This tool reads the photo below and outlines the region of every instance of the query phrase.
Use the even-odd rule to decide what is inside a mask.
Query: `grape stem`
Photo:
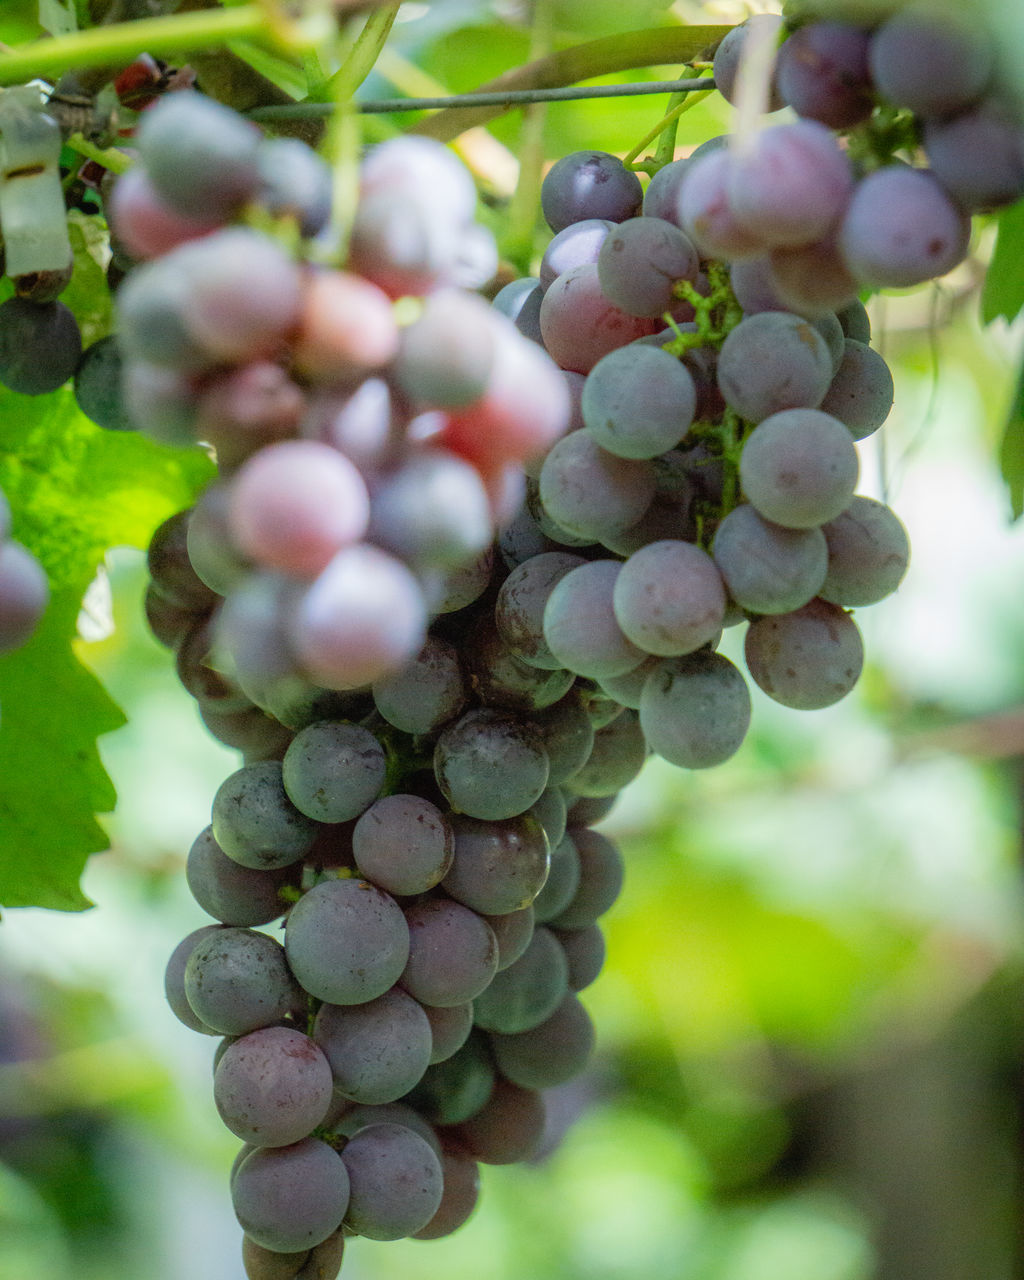
[[[630,169],[647,171],[651,176],[673,158],[677,124],[681,115],[702,101],[716,88],[714,81],[706,76],[696,80],[677,82],[677,91],[673,93],[668,112],[662,119],[624,158],[624,165]],[[646,147],[660,137],[657,155],[637,163],[637,158]]]

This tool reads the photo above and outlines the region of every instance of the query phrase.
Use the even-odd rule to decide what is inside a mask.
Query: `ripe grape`
[[[718,384],[728,404],[746,419],[756,423],[782,410],[800,408],[815,409],[827,391],[832,375],[832,367],[827,345],[811,321],[786,312],[766,311],[744,318],[727,336],[719,354],[717,369]]]
[[[738,750],[749,726],[751,708],[749,692],[741,674],[728,659],[717,653],[698,652],[681,658],[667,659],[649,676],[641,696],[640,722],[651,749],[672,763],[685,768],[706,768],[722,763]]]
[[[616,227],[605,238],[596,259],[601,289],[614,304],[631,315],[657,317],[676,306],[679,300],[674,292],[675,282],[682,280],[696,282],[700,264],[696,249],[683,232],[672,222],[647,215],[630,219]]]
[[[825,537],[820,528],[788,529],[767,521],[749,504],[740,504],[719,523],[712,545],[712,555],[733,601],[743,609],[758,613],[785,613],[802,606],[817,594],[825,578],[828,556]]]
[[[255,1242],[274,1252],[308,1250],[323,1242],[339,1228],[349,1203],[349,1175],[340,1157],[326,1142],[308,1137],[290,1146],[258,1149],[249,1153],[238,1168],[231,1186],[234,1209],[240,1225]]]
[[[66,305],[58,301],[39,303],[13,296],[0,305],[0,384],[12,391],[27,395],[42,395],[55,391],[73,376],[82,353],[82,339],[75,316]]]
[[[554,929],[581,929],[589,927],[613,905],[622,889],[624,877],[624,865],[621,852],[616,844],[601,833],[579,826],[572,826],[571,834],[580,864],[580,880],[576,892],[568,905],[548,923]],[[573,813],[573,823],[578,820]]]
[[[557,233],[549,243],[542,257],[538,274],[542,295],[554,282],[557,277],[572,269],[585,264],[596,263],[603,244],[616,223],[606,218],[588,218],[570,224]]]
[[[368,882],[355,879],[333,879],[320,882],[302,896],[289,913],[284,939],[289,964],[304,989],[320,1000],[339,1005],[360,1004],[380,996],[397,982],[408,959],[409,935],[404,916],[394,899]]]
[[[982,24],[972,22],[951,10],[939,12],[916,7],[892,14],[873,34],[869,48],[869,66],[876,88],[887,99],[924,117],[940,117],[956,113],[974,104],[986,90],[994,69],[995,51],[993,43]]]
[[[675,357],[656,347],[634,343],[608,353],[593,367],[585,382],[581,406],[586,429],[594,441],[606,451],[626,459],[652,459],[674,448],[682,441],[693,421],[697,406],[697,390],[689,369]]]
[[[460,713],[467,700],[467,688],[458,653],[454,646],[437,636],[429,635],[419,653],[393,672],[376,681],[371,688],[378,712],[391,724],[404,732],[416,735],[432,733]]]
[[[843,358],[819,407],[844,423],[856,441],[871,434],[883,424],[888,415],[894,401],[894,387],[892,375],[884,359],[865,343],[848,337],[844,343]]]
[[[558,441],[548,453],[541,470],[539,486],[540,499],[547,514],[574,535],[596,541],[608,534],[621,533],[639,520],[650,505],[656,490],[656,472],[647,459],[623,458],[601,447],[590,431],[577,431]]]
[[[418,902],[405,911],[410,938],[409,958],[400,979],[401,987],[423,1004],[438,1007],[461,1005],[478,997],[491,982],[497,970],[498,954],[497,942],[489,926],[481,916],[466,906],[446,898],[433,898]]]
[[[549,768],[544,749],[530,727],[510,715],[484,708],[469,711],[441,732],[434,749],[434,770],[438,785],[454,809],[473,818],[497,822],[524,813],[539,797],[547,784]]]
[[[547,1019],[554,1011],[568,990],[568,967],[564,953],[550,930],[541,926],[535,930],[528,946],[520,958],[497,974],[489,985],[474,1001],[474,1020],[477,1026],[489,1031],[512,1033],[529,1030]]]
[[[198,836],[190,849],[186,866],[186,877],[189,888],[200,907],[210,915],[226,924],[240,926],[266,924],[282,915],[287,906],[279,891],[295,879],[287,868],[272,870],[256,870],[242,865],[225,854],[215,840],[211,827],[207,827]]]
[[[456,814],[451,817],[455,837],[455,855],[451,869],[442,882],[442,887],[453,899],[488,917],[516,913],[530,906],[543,886],[548,874],[550,856],[546,835],[535,817],[526,813],[500,822],[490,822]]]
[[[791,33],[779,48],[776,73],[779,96],[801,116],[819,121],[833,129],[844,130],[870,117],[874,104],[870,71],[868,65],[869,33],[861,28],[845,22],[813,21]]]
[[[828,550],[827,572],[819,593],[822,599],[845,607],[866,606],[877,602],[896,590],[905,574],[910,554],[909,541],[904,527],[894,512],[884,504],[868,497],[855,496],[846,510],[822,527]]]
[[[550,1017],[539,1025],[523,1032],[512,1034],[492,1033],[490,1042],[497,1068],[506,1079],[524,1088],[545,1089],[566,1082],[582,1070],[593,1051],[595,1036],[593,1024],[586,1010],[574,994],[568,993]]]
[[[863,646],[859,631],[851,616],[835,605],[816,598],[795,612],[758,618],[749,627],[745,641],[745,658],[750,674],[761,689],[777,702],[801,710],[816,710],[836,703],[851,690],[859,677],[863,663]]]
[[[593,560],[572,570],[557,583],[548,600],[544,613],[544,631],[545,639],[554,656],[568,669],[580,675],[596,679],[619,675],[636,667],[646,654],[624,634],[614,608],[614,590],[623,565],[619,560]]]
[[[663,540],[651,543],[628,558],[617,577],[613,588],[613,606],[616,620],[627,638],[646,653],[664,656],[677,656],[694,651],[716,637],[723,625],[726,596],[721,576],[710,557],[696,545],[679,540]]]
[[[384,784],[387,768],[385,752],[378,739],[368,730],[359,725],[335,721],[321,721],[305,727],[294,738],[285,755],[282,767],[283,786],[289,798],[299,811],[320,822],[336,823],[355,818],[362,814],[378,796]]]
[[[417,1084],[429,1065],[433,1041],[429,1020],[417,1001],[400,989],[392,988],[372,999],[354,1004],[322,1003],[314,1021],[312,1035],[329,1062],[336,1092],[358,1103],[379,1104],[394,1102]]]
[[[84,350],[75,370],[73,386],[75,398],[80,410],[95,423],[107,430],[128,431],[137,429],[126,411],[121,385],[123,364],[118,338],[112,334],[93,343]]]
[[[207,1026],[227,1035],[240,1035],[278,1022],[300,1002],[300,993],[286,961],[284,949],[273,937],[244,928],[228,927],[214,932],[199,940],[188,956],[184,972],[185,995],[196,1016]]]
[[[375,800],[356,821],[352,836],[352,848],[356,866],[364,877],[394,895],[411,895],[425,892],[439,882],[450,868],[454,852],[454,837],[448,819],[433,803],[417,795],[391,794]]]
[[[217,843],[226,854],[245,867],[264,870],[288,866],[303,857],[312,845],[316,829],[315,823],[295,807],[285,790],[280,761],[266,761],[245,766],[228,777],[217,790],[212,807],[212,831]]]
[[[546,348],[560,368],[586,374],[606,353],[653,332],[661,326],[651,318],[633,316],[614,304],[602,291],[597,263],[585,263],[568,270],[556,278],[544,294],[540,314],[541,331]]]
[[[817,410],[800,408],[782,411],[762,420],[745,443],[740,460],[740,480],[748,500],[764,518],[789,528],[811,528],[835,517],[848,505],[858,478],[859,462],[850,432],[838,419]]]
[[[330,1065],[314,1041],[294,1029],[271,1026],[254,1031],[229,1044],[217,1064],[214,1081],[214,1097],[219,1115],[230,1131],[246,1142],[261,1147],[282,1147],[302,1140],[323,1121],[331,1102],[333,1085]]]
[[[34,632],[49,600],[49,588],[47,576],[36,558],[19,542],[10,540],[0,542],[0,654],[16,649],[25,643]]]
[[[557,233],[569,225],[587,219],[604,218],[614,222],[621,222],[634,215],[642,204],[643,191],[637,174],[625,169],[621,160],[607,152],[595,151],[578,151],[562,157],[546,174],[541,189],[541,205],[544,216],[552,230]]]
[[[348,1231],[376,1240],[393,1240],[411,1235],[428,1224],[440,1206],[443,1188],[441,1164],[431,1147],[419,1134],[399,1124],[382,1123],[361,1128],[346,1144],[341,1156],[349,1175],[350,1197],[344,1223]]]

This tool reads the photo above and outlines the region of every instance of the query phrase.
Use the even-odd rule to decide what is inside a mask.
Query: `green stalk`
[[[168,16],[98,27],[21,46],[0,56],[0,85],[20,84],[35,78],[55,80],[64,72],[93,66],[116,65],[130,62],[144,50],[155,56],[178,55],[223,44],[236,39],[253,39],[280,47],[289,45],[280,28],[274,31],[264,4],[252,3],[235,8],[186,12]]]
[[[372,70],[389,35],[401,4],[401,0],[393,0],[371,13],[344,63],[328,81],[325,87],[330,100],[337,102],[342,92],[350,99]]]

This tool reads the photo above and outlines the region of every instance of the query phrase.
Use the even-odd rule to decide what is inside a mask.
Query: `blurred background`
[[[628,871],[623,897],[605,919],[610,954],[602,977],[583,996],[598,1025],[598,1053],[584,1078],[552,1093],[548,1152],[529,1167],[484,1168],[480,1207],[462,1231],[438,1243],[353,1241],[344,1266],[349,1280],[585,1280],[1015,1280],[1024,1274],[1022,1179],[1024,668],[1024,532],[1012,523],[995,460],[1024,337],[1020,326],[978,326],[978,291],[992,232],[980,226],[972,259],[936,288],[871,302],[875,341],[895,371],[897,405],[882,435],[860,443],[863,492],[889,501],[908,527],[914,550],[909,576],[893,598],[859,614],[869,661],[857,690],[839,706],[812,714],[786,711],[754,690],[754,728],[738,756],[712,773],[687,774],[653,760],[601,827],[623,845]],[[184,886],[184,857],[235,757],[210,740],[141,619],[142,555],[119,551],[107,565],[115,630],[79,650],[129,716],[130,725],[100,742],[120,803],[107,821],[112,850],[92,859],[83,886],[97,907],[80,915],[10,910],[0,935],[0,1280],[243,1280],[226,1175],[238,1144],[219,1122],[212,1101],[212,1041],[185,1031],[163,1003],[165,959],[183,934],[207,922]],[[484,21],[493,6],[463,4],[461,19],[396,38],[385,84],[404,90],[402,60],[456,91],[487,78],[508,15]],[[626,104],[567,104],[548,113],[547,157],[587,145],[624,153],[658,118],[658,106],[636,99]],[[499,219],[521,119],[508,116],[473,157]],[[682,118],[679,155],[728,124],[722,107],[712,100]],[[626,20],[597,5],[596,34]],[[743,17],[706,4],[706,21]]]

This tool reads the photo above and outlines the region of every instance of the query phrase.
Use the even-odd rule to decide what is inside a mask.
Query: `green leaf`
[[[998,233],[994,253],[987,273],[981,299],[982,319],[985,325],[1002,316],[1011,324],[1024,305],[1024,202],[1019,202],[1000,213],[998,221]]]
[[[1013,518],[1018,520],[1024,512],[1024,364],[1022,364],[1012,405],[1005,426],[999,454],[1001,473],[1007,486]]]
[[[0,758],[4,763],[0,792],[0,904],[78,910],[90,905],[77,884],[87,856],[108,846],[94,815],[112,809],[116,797],[96,749],[96,738],[124,723],[123,715],[73,653],[80,603],[108,548],[126,545],[144,548],[154,528],[172,512],[189,504],[213,470],[203,452],[166,449],[134,433],[103,432],[79,412],[69,387],[52,395],[35,398],[0,392],[0,484],[13,508],[13,534],[39,558],[50,580],[52,600],[39,630],[26,647],[0,659]]]
[[[51,35],[68,35],[78,30],[78,19],[74,0],[39,0],[39,23]]]

